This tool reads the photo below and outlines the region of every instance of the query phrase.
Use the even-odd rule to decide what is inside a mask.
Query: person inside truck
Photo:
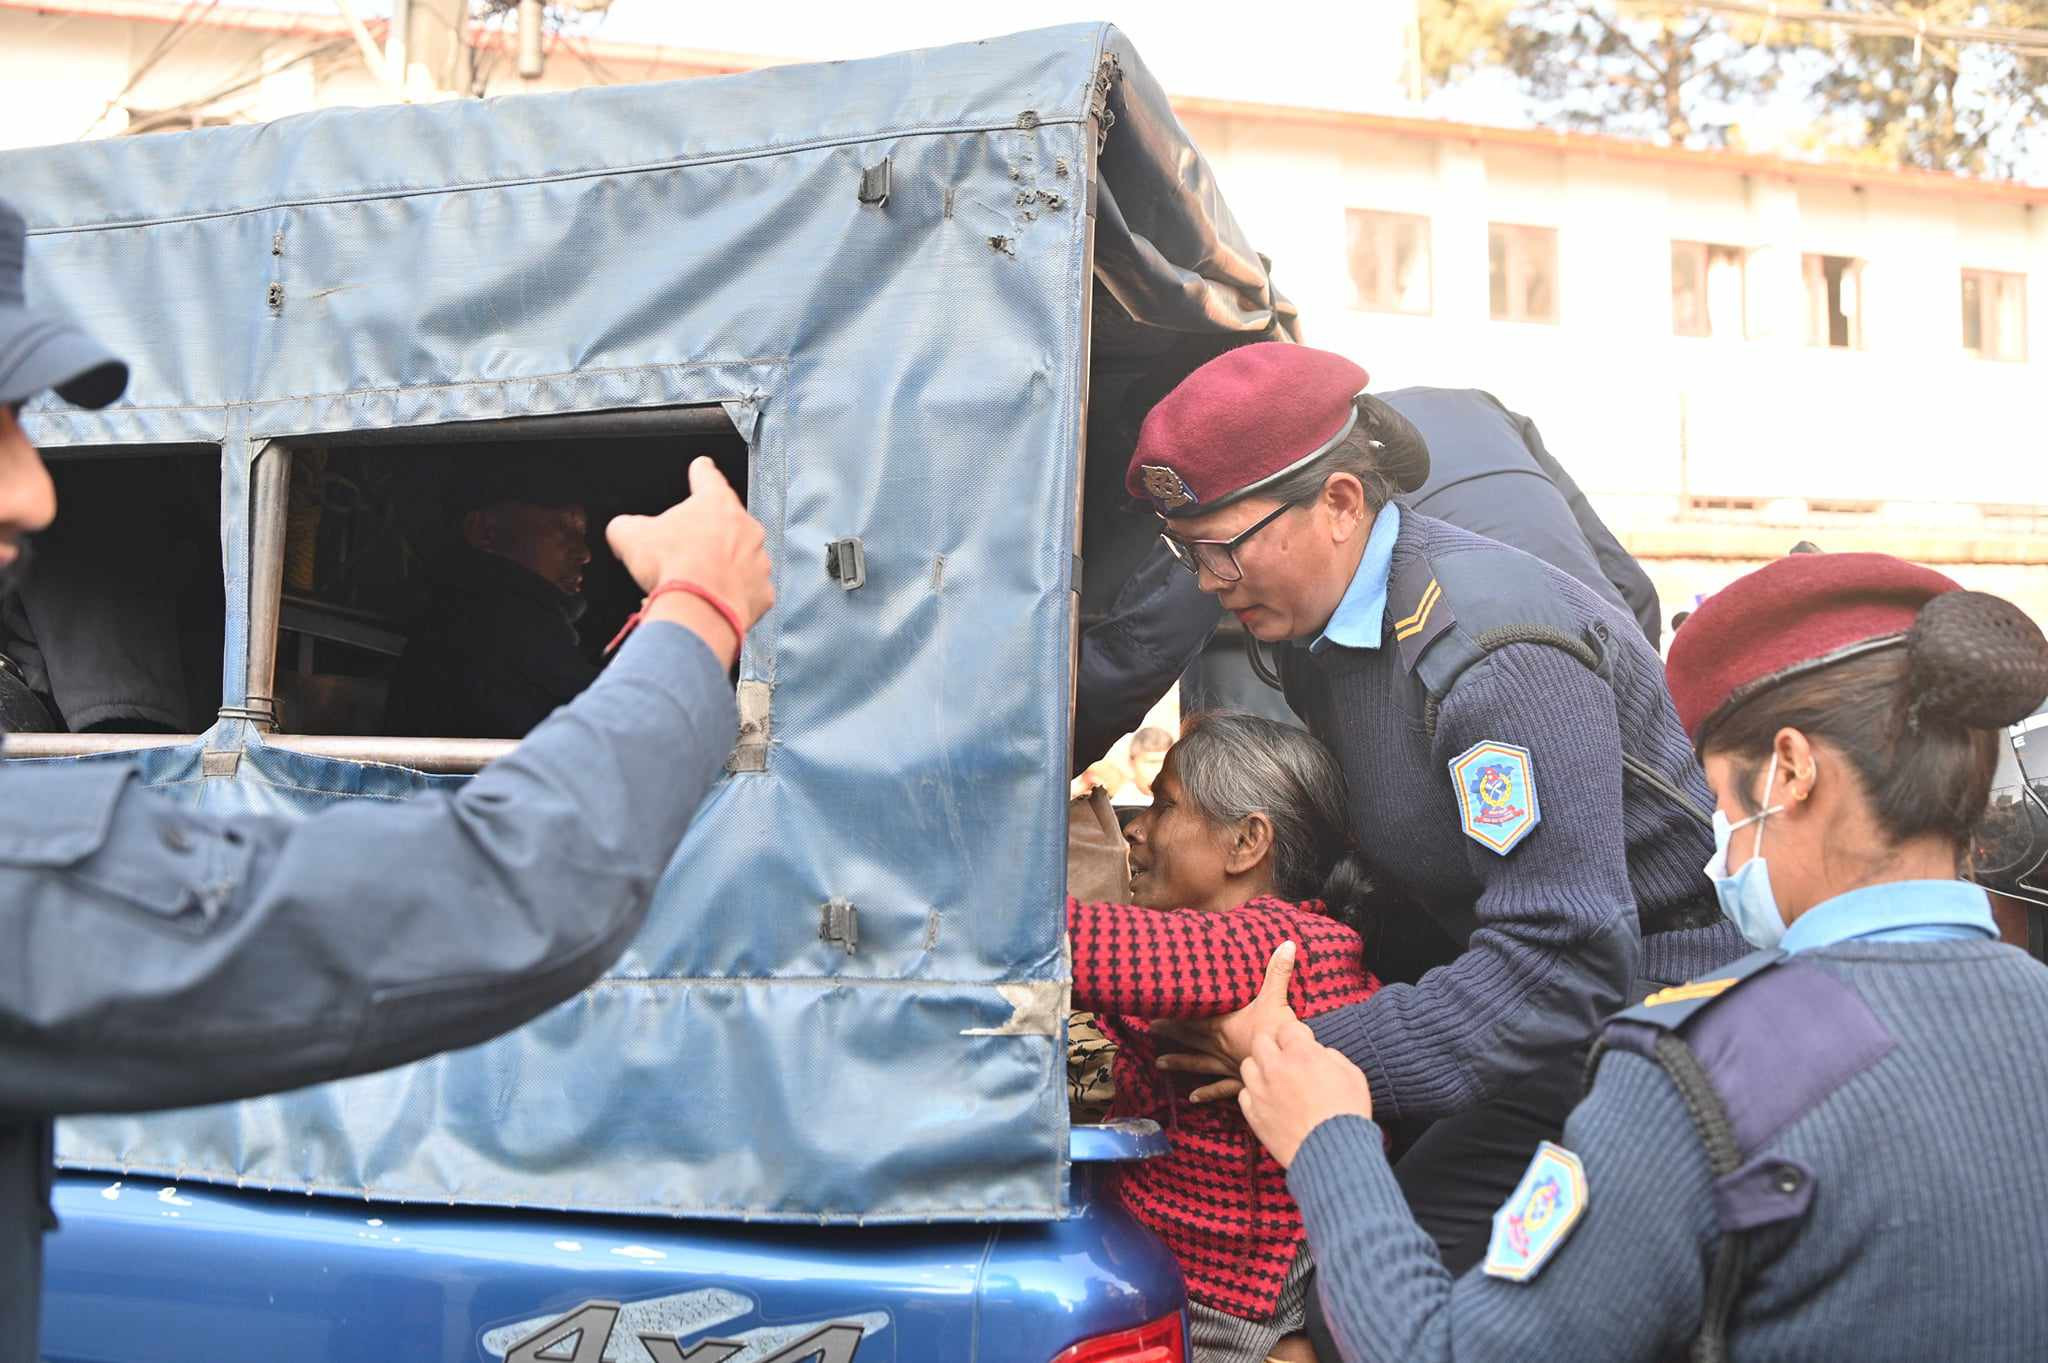
[[[1134,774],[1132,796],[1135,802],[1150,799],[1166,753],[1175,741],[1168,730],[1148,725],[1136,731],[1131,737],[1128,750],[1130,765]]]
[[[211,568],[203,560],[218,557],[218,547],[175,540],[172,532],[186,523],[167,511],[178,505],[178,472],[162,459],[84,460],[64,469],[59,480],[63,496],[92,514],[67,519],[36,538],[36,572],[22,576],[18,590],[0,602],[0,652],[16,663],[50,716],[46,729],[75,732],[194,732],[209,723],[218,695],[207,695],[204,708],[194,701],[191,673],[218,669],[220,635],[186,610],[199,584],[186,581]],[[208,614],[217,620],[221,604],[216,590]]]
[[[1657,994],[1606,1024],[1586,1096],[1498,1210],[1482,1270],[1453,1276],[1413,1221],[1380,1151],[1372,1085],[1273,1002],[1243,1071],[1242,1107],[1304,1206],[1327,1315],[1346,1360],[1377,1360],[1798,1360],[1847,1356],[1870,1361],[2048,1359],[2048,1187],[2040,1151],[2048,1104],[2048,967],[1999,940],[1985,889],[1961,877],[1999,762],[2000,733],[2048,697],[2048,639],[2016,606],[1885,554],[1790,555],[1739,580],[1703,603],[1673,641],[1669,673],[1679,712],[1717,793],[1716,848],[1707,870],[1722,910],[1756,952],[1698,981]]]
[[[739,730],[727,674],[745,633],[774,603],[765,535],[708,458],[691,464],[689,498],[658,516],[614,518],[606,536],[647,598],[637,629],[602,677],[519,747],[456,791],[430,790],[406,800],[346,800],[308,818],[202,813],[144,787],[124,760],[0,765],[0,1317],[14,1340],[36,1341],[57,1115],[162,1109],[228,1101],[379,1070],[492,1038],[570,997],[601,975],[639,931],[658,878],[722,767]],[[64,317],[29,305],[24,292],[25,221],[0,201],[0,594],[25,567],[25,544],[57,515],[53,483],[21,420],[24,405],[48,392],[82,406],[103,407],[125,391],[128,368]]]
[[[1213,1016],[1246,1005],[1257,995],[1269,955],[1283,940],[1297,942],[1301,960],[1288,998],[1307,1017],[1364,1000],[1375,990],[1353,921],[1368,886],[1349,846],[1344,779],[1328,749],[1299,729],[1251,715],[1222,712],[1193,716],[1164,758],[1149,807],[1129,826],[1131,904],[1068,902],[1075,1007],[1097,1012],[1096,1026],[1117,1044],[1110,1119],[1154,1118],[1171,1134],[1170,1154],[1126,1168],[1117,1184],[1120,1200],[1174,1250],[1188,1284],[1195,1359],[1202,1363],[1258,1363],[1270,1357],[1313,1359],[1301,1330],[1308,1268],[1301,1221],[1279,1167],[1259,1149],[1234,1105],[1187,1106],[1174,1077],[1156,1072],[1148,1018]]]
[[[537,457],[498,461],[462,476],[457,486],[457,530],[434,567],[430,607],[413,628],[393,679],[384,722],[393,735],[470,738],[520,738],[590,684],[599,670],[584,654],[576,626],[585,611],[584,572],[592,557],[583,496],[561,458]]]

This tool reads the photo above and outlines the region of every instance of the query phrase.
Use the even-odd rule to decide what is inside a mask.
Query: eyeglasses
[[[1240,581],[1243,575],[1235,551],[1255,534],[1301,502],[1286,502],[1229,540],[1183,540],[1163,530],[1160,537],[1177,562],[1191,574],[1198,576],[1205,570],[1218,580],[1227,583]]]

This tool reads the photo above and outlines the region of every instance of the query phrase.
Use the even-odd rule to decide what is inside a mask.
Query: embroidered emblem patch
[[[1515,1281],[1531,1280],[1583,1216],[1589,1197],[1582,1163],[1572,1151],[1543,1140],[1515,1191],[1493,1217],[1493,1230],[1483,1268],[1486,1274]]]
[[[1461,823],[1465,833],[1490,850],[1505,856],[1539,824],[1541,817],[1529,751],[1521,746],[1482,740],[1450,763],[1450,774],[1458,793]]]
[[[1160,511],[1169,512],[1194,504],[1199,501],[1179,473],[1171,467],[1153,464],[1141,465],[1141,475],[1148,497],[1157,504]]]

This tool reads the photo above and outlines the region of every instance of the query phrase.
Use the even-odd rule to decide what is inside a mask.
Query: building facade
[[[1661,586],[1668,614],[1804,537],[1828,549],[1874,548],[1931,563],[2048,618],[2048,482],[2034,409],[2048,359],[2048,324],[2032,297],[2048,270],[2048,188],[1901,171],[1663,148],[1614,139],[1232,101],[1204,95],[1177,102],[1235,212],[1301,310],[1307,339],[1355,357],[1381,386],[1482,386],[1529,416]],[[465,0],[411,0],[396,58],[387,20],[366,15],[360,31],[336,10],[286,11],[172,0],[0,0],[0,147],[269,119],[318,107],[716,75],[772,60],[568,34],[551,37],[541,78],[520,78],[510,30],[476,26]]]
[[[1181,111],[1251,238],[1275,260],[1277,282],[1300,306],[1308,339],[1356,358],[1379,386],[1481,386],[1537,420],[1546,440],[1657,579],[1670,612],[1805,537],[1827,549],[1876,548],[1933,563],[1972,585],[2011,595],[2048,620],[2048,448],[2036,412],[2048,332],[2029,294],[2048,273],[2048,188],[1899,171],[1668,149],[1607,138],[1188,100]]]

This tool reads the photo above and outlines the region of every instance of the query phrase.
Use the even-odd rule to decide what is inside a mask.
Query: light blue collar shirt
[[[1791,954],[1853,940],[1917,942],[1998,937],[1986,892],[1978,886],[1962,880],[1919,880],[1881,883],[1842,894],[1813,907],[1789,925],[1779,945]]]
[[[1345,647],[1376,650],[1381,644],[1388,593],[1391,561],[1402,515],[1398,505],[1389,501],[1376,515],[1360,563],[1333,615],[1309,647],[1310,653],[1320,653],[1333,644]]]

